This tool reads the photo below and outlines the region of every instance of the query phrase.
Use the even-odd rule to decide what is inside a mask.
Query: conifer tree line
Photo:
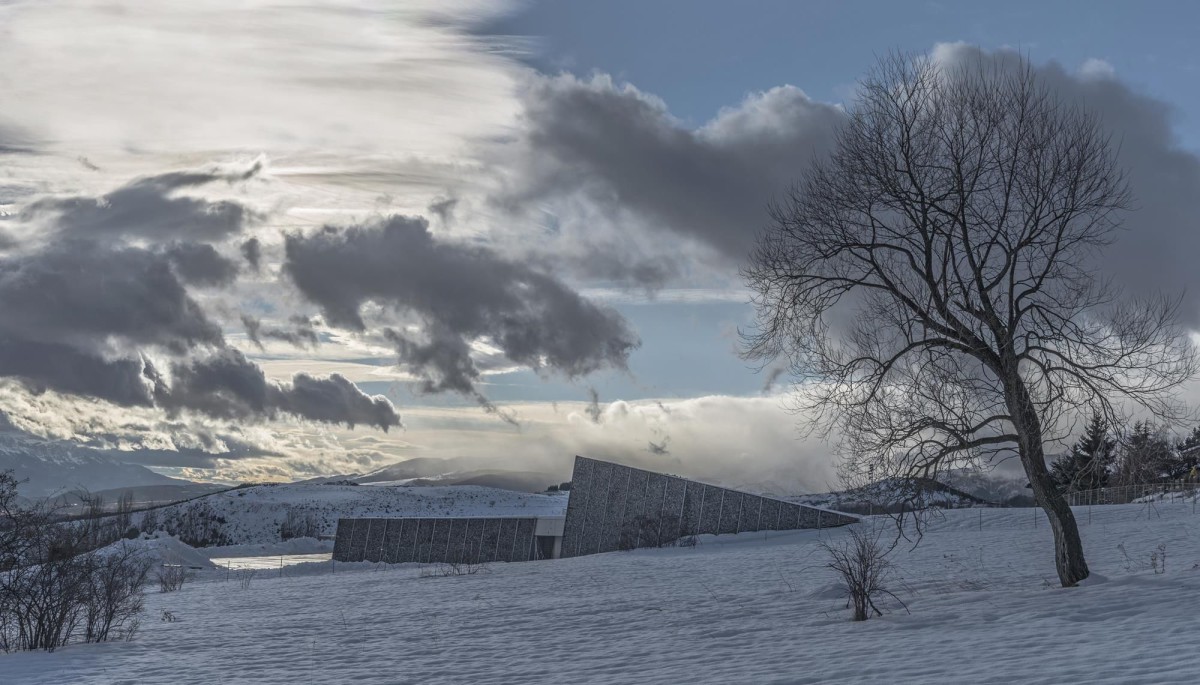
[[[1066,454],[1061,455],[1051,463],[1051,476],[1061,492],[1076,492],[1114,486],[1180,481],[1197,482],[1196,472],[1200,469],[1200,425],[1181,439],[1167,428],[1148,421],[1136,421],[1130,426],[1112,426],[1098,412],[1093,414],[1083,434]]]

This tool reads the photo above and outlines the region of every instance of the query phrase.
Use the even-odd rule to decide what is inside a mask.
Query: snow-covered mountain
[[[95,491],[136,486],[159,485],[188,485],[189,481],[171,478],[157,473],[143,466],[122,462],[104,451],[67,441],[47,440],[12,427],[0,417],[0,471],[11,470],[19,481],[24,481],[18,488],[20,493],[27,497],[39,497],[63,494],[79,488]]]

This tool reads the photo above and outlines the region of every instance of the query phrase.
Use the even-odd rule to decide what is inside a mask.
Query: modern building
[[[484,563],[494,561],[526,561],[578,556],[618,550],[672,545],[696,535],[837,527],[858,521],[851,515],[742,492],[667,475],[576,456],[567,511],[565,517],[476,517],[339,519],[333,557],[336,561]]]

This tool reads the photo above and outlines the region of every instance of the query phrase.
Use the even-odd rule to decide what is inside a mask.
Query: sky
[[[1200,237],[1191,206],[1200,186],[1200,60],[1189,39],[1200,13],[1193,3],[773,2],[441,2],[212,0],[204,3],[76,0],[0,0],[0,312],[0,409],[20,431],[120,450],[128,459],[174,475],[210,481],[276,480],[365,471],[412,457],[474,457],[499,467],[567,473],[573,454],[615,459],[739,485],[782,481],[799,490],[822,490],[836,480],[831,444],[798,428],[785,377],[742,360],[739,333],[754,321],[738,271],[766,219],[766,205],[827,151],[863,74],[890,49],[926,53],[943,60],[1024,54],[1052,87],[1096,110],[1117,141],[1137,202],[1105,267],[1131,292],[1183,292],[1185,325],[1200,330],[1200,271],[1192,268]]]

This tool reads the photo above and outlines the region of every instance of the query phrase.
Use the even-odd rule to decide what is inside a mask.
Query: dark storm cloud
[[[1073,75],[1054,62],[1037,68],[1043,82],[1069,102],[1095,112],[1113,136],[1112,144],[1118,148],[1118,162],[1126,172],[1134,208],[1123,216],[1124,225],[1113,245],[1100,252],[1098,268],[1132,293],[1140,296],[1156,292],[1178,293],[1186,289],[1188,299],[1181,313],[1189,326],[1200,329],[1200,270],[1195,267],[1196,256],[1200,254],[1200,215],[1195,208],[1200,194],[1200,157],[1179,147],[1173,130],[1171,105],[1137,92],[1110,75]],[[981,59],[994,60],[1016,69],[1020,64],[1020,56],[1012,52],[987,53],[967,45],[944,45],[935,50],[934,55],[948,64],[961,64]]]
[[[158,376],[151,364],[140,359],[126,358],[112,360],[65,345],[40,341],[36,342],[4,336],[0,338],[0,376],[16,379],[35,393],[52,390],[62,393],[98,398],[120,406],[154,406],[153,387]]]
[[[432,393],[451,391],[467,395],[476,395],[474,386],[482,374],[471,359],[469,343],[461,336],[436,325],[426,332],[428,342],[420,343],[391,329],[384,329],[384,337],[393,344],[401,361],[417,372],[427,374],[420,385],[421,392]]]
[[[318,378],[303,373],[295,375],[289,388],[277,386],[273,392],[272,402],[278,410],[311,420],[330,423],[345,423],[351,427],[357,424],[377,427],[385,431],[390,427],[400,425],[400,420],[390,402],[381,396],[367,396],[350,381],[341,375],[334,374],[327,378]]]
[[[177,242],[169,245],[164,249],[164,254],[175,269],[181,280],[190,285],[203,286],[223,286],[231,284],[236,278],[239,272],[238,264],[222,255],[211,245],[205,243]]]
[[[251,316],[242,314],[241,321],[250,340],[261,349],[264,347],[262,341],[265,338],[280,340],[301,348],[315,348],[319,346],[319,338],[310,319],[306,317],[297,315],[292,316],[288,319],[295,327],[291,330],[272,327],[264,327],[261,320]]]
[[[812,159],[828,150],[833,134],[845,115],[838,107],[813,101],[797,88],[781,87],[750,98],[736,108],[724,111],[703,128],[691,131],[672,118],[662,102],[631,87],[616,87],[606,76],[584,81],[568,76],[539,80],[524,97],[526,161],[508,191],[496,198],[502,205],[519,206],[581,194],[613,216],[628,210],[640,215],[648,226],[660,227],[711,246],[735,262],[747,255],[757,231],[765,224],[767,203],[801,174]]]
[[[493,198],[502,205],[527,210],[581,198],[601,216],[633,215],[644,234],[688,236],[716,249],[735,265],[742,261],[765,220],[767,202],[801,178],[813,160],[827,153],[844,115],[839,108],[815,102],[793,87],[781,87],[749,98],[695,130],[671,118],[664,103],[629,86],[616,86],[604,75],[586,81],[562,76],[537,80],[524,97],[524,127],[506,190]],[[1172,127],[1173,112],[1168,104],[1137,92],[1114,77],[1098,72],[1075,74],[1052,62],[1037,69],[1044,82],[1070,103],[1077,103],[1097,113],[1112,134],[1135,201],[1115,244],[1101,253],[1097,268],[1137,295],[1186,290],[1191,296],[1184,313],[1189,324],[1200,328],[1200,269],[1195,269],[1195,256],[1200,253],[1200,214],[1194,208],[1200,193],[1200,157],[1178,146]],[[601,257],[573,262],[570,254],[557,258],[572,273],[652,288],[673,277],[669,258],[644,263],[654,268],[631,272],[601,267],[639,264],[633,252],[621,252],[618,241],[610,244],[594,243]],[[966,45],[941,45],[933,50],[934,57],[949,63],[978,59],[997,60],[1015,67],[1021,59],[1015,52],[986,53]],[[605,229],[581,214],[585,227],[573,241],[593,241]]]
[[[428,342],[420,342],[389,328],[383,331],[384,337],[393,344],[400,362],[422,377],[417,389],[424,393],[433,394],[450,391],[472,398],[486,411],[513,425],[519,425],[512,415],[503,411],[476,389],[475,385],[481,378],[482,372],[471,357],[469,342],[460,335],[434,324],[426,334]]]
[[[174,195],[177,190],[207,185],[219,181],[233,182],[248,179],[260,169],[256,165],[246,172],[233,174],[221,172],[175,172],[139,179],[98,198],[81,196],[41,199],[30,204],[21,212],[24,220],[50,220],[59,231],[78,236],[99,239],[119,236],[144,238],[154,240],[219,240],[238,233],[255,218],[255,214],[237,202]]]
[[[365,395],[341,376],[319,379],[299,374],[289,385],[267,381],[261,369],[227,346],[220,328],[208,318],[184,287],[181,267],[180,255],[192,252],[161,251],[69,239],[43,249],[0,259],[0,376],[14,378],[35,392],[49,390],[101,399],[122,406],[157,406],[172,411],[187,410],[225,419],[263,419],[285,413],[317,421],[372,425],[384,429],[400,423],[393,407],[385,398]],[[155,353],[172,357],[167,374],[150,360]]]
[[[306,374],[297,374],[289,385],[269,382],[260,368],[248,360],[237,350],[227,348],[207,358],[172,364],[173,379],[169,388],[162,387],[157,394],[158,403],[165,408],[198,410],[207,415],[225,419],[270,418],[281,412],[320,422],[373,426],[384,430],[400,424],[399,417],[387,398],[367,396],[351,382],[337,374],[324,378],[316,378]]]
[[[261,246],[260,241],[256,238],[252,237],[241,243],[240,250],[244,258],[253,271],[259,271],[261,260]]]
[[[160,347],[176,355],[200,345],[221,345],[223,338],[220,330],[189,295],[166,257],[142,248],[103,245],[92,242],[63,241],[38,252],[0,259],[0,332],[11,338],[72,345],[90,351],[109,343],[132,346],[147,345]]]
[[[284,268],[303,295],[320,307],[328,324],[361,331],[367,328],[359,310],[368,302],[399,312],[415,314],[427,324],[420,340],[393,331],[390,336],[402,361],[424,377],[427,390],[452,390],[479,396],[473,389],[479,373],[468,352],[471,341],[485,336],[512,361],[538,369],[549,369],[574,378],[605,367],[625,368],[629,354],[640,343],[623,318],[613,310],[589,302],[556,279],[477,246],[435,240],[423,218],[394,217],[378,224],[325,230],[309,235],[292,234],[286,238]]]

